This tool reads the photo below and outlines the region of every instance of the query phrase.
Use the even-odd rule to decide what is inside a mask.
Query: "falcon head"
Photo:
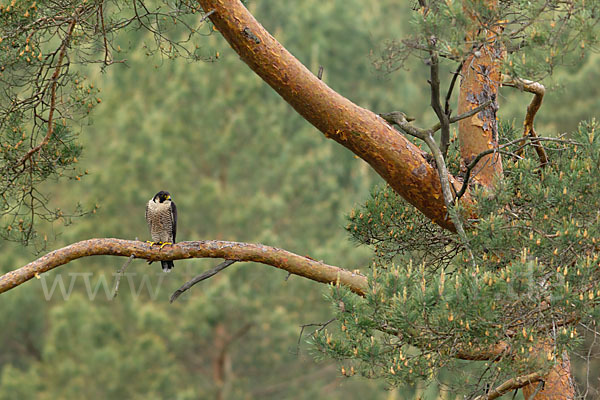
[[[153,201],[156,203],[162,203],[166,201],[171,199],[170,193],[165,191],[160,191],[153,197]]]

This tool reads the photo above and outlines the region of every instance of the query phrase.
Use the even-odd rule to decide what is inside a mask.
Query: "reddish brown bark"
[[[468,165],[479,153],[498,147],[498,132],[496,111],[498,107],[497,102],[497,95],[501,80],[500,62],[502,55],[502,51],[496,37],[497,33],[491,30],[486,33],[488,40],[485,46],[476,49],[463,63],[461,84],[459,94],[458,115],[463,114],[491,100],[493,104],[471,117],[459,121],[459,129],[458,133],[461,157],[464,165]],[[478,164],[472,174],[473,180],[485,186],[490,186],[495,178],[503,173],[500,154],[491,154],[484,157]],[[497,0],[487,0],[483,2],[491,8],[497,7]],[[469,33],[467,37],[468,41],[473,37],[474,33]]]
[[[437,171],[423,158],[423,152],[374,113],[353,103],[330,88],[306,68],[264,29],[238,0],[198,0],[205,12],[215,11],[209,16],[214,25],[246,64],[287,101],[296,111],[328,137],[345,146],[371,165],[395,191],[435,222],[445,228],[453,230],[453,226],[447,215]],[[469,203],[469,196],[460,201]]]
[[[522,388],[525,400],[571,400],[575,398],[575,388],[571,373],[570,360],[568,355],[565,352],[562,357],[548,374],[542,378],[543,382],[542,389],[538,390],[538,383],[531,384]],[[544,349],[539,352],[543,354],[552,351],[553,342]]]
[[[466,166],[480,153],[498,147],[498,132],[496,112],[498,90],[501,84],[502,79],[499,62],[503,56],[503,52],[497,40],[497,34],[502,30],[501,26],[482,33],[487,36],[487,43],[474,51],[472,55],[464,62],[462,70],[462,78],[459,96],[458,114],[461,114],[475,108],[489,100],[493,100],[493,106],[459,122],[459,135],[461,158]],[[542,378],[545,383],[544,390],[536,391],[538,383],[533,383],[522,388],[525,399],[537,400],[554,399],[572,399],[574,394],[574,388],[573,383],[570,379],[570,363],[566,354],[564,360],[556,364],[553,370],[546,376]],[[496,178],[502,175],[503,170],[500,154],[496,153],[485,157],[480,161],[473,174],[474,180],[484,186],[490,187]],[[541,104],[543,93],[536,86],[537,93],[528,110],[525,122],[525,135],[535,135],[533,128],[533,119]],[[498,7],[498,0],[482,0],[484,4],[491,8]],[[548,162],[544,152],[540,156],[543,165]],[[472,38],[473,31],[466,36],[468,40]]]

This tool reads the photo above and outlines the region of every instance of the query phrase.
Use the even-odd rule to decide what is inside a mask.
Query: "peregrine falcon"
[[[175,203],[172,201],[169,193],[165,191],[159,191],[147,204],[145,216],[148,224],[152,240],[152,244],[156,243],[161,245],[161,249],[165,244],[174,244],[176,239],[177,217],[177,211]],[[161,261],[163,272],[169,272],[174,266],[173,261]]]

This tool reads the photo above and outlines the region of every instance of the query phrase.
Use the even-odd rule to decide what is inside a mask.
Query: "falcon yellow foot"
[[[172,245],[174,243],[170,242],[161,242],[160,244],[160,248],[161,250],[164,246],[168,245]]]

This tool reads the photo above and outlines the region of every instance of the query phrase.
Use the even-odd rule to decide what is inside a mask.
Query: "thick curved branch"
[[[318,282],[344,285],[356,294],[363,295],[367,287],[367,278],[361,274],[355,273],[277,248],[265,245],[212,240],[183,242],[161,248],[144,242],[110,238],[100,238],[81,241],[51,252],[24,266],[0,276],[0,293],[7,291],[45,272],[80,258],[97,255],[108,255],[141,258],[151,261],[199,258],[221,258],[231,260],[263,263]]]
[[[394,190],[440,226],[454,230],[453,224],[448,217],[437,172],[425,159],[423,152],[374,113],[353,103],[330,88],[303,65],[263,28],[238,0],[198,0],[205,12],[213,12],[210,18],[215,26],[247,65],[275,90],[301,115],[328,137],[343,145],[370,164]],[[468,204],[469,198],[463,198]]]

